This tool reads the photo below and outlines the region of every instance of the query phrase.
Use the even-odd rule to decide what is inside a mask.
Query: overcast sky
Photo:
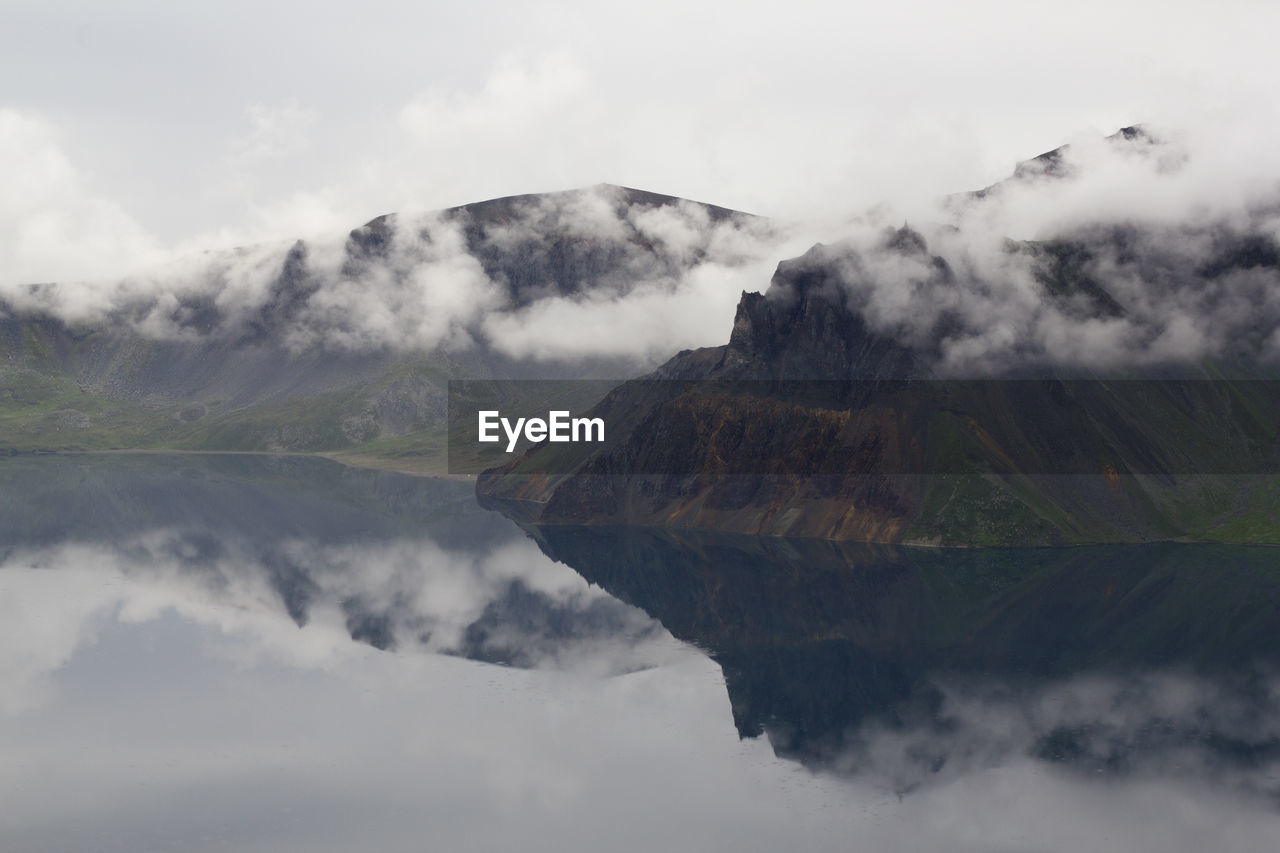
[[[1266,136],[1276,126],[1272,92],[1280,73],[1280,3],[1107,2],[707,3],[594,3],[252,2],[174,3],[155,0],[0,0],[0,258],[9,279],[35,280],[113,274],[176,250],[341,231],[387,211],[435,208],[502,195],[612,182],[787,218],[827,216],[887,200],[907,210],[924,199],[993,182],[1020,160],[1083,134],[1152,119],[1195,124],[1231,118]]]

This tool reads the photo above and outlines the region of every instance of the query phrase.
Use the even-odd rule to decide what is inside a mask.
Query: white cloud
[[[483,326],[486,337],[499,350],[517,358],[550,359],[572,359],[588,356],[617,356],[649,361],[664,359],[681,349],[720,345],[727,340],[740,291],[763,288],[774,265],[772,260],[733,268],[710,263],[696,267],[679,280],[641,282],[624,295],[609,292],[577,298],[555,297],[540,300],[527,308],[488,316]]]
[[[119,205],[95,193],[69,159],[50,125],[8,109],[0,109],[0,201],[0,295],[11,293],[16,285],[45,281],[61,281],[118,276],[159,255],[159,243]]]
[[[916,350],[943,375],[978,376],[1049,366],[1109,371],[1224,358],[1266,362],[1280,357],[1272,339],[1280,320],[1280,271],[1239,254],[1244,240],[1275,241],[1280,232],[1280,158],[1265,139],[1251,135],[1252,123],[1240,119],[1208,127],[1150,125],[1149,134],[1109,140],[1093,135],[1076,138],[1054,162],[1031,162],[984,195],[952,196],[933,208],[933,217],[910,222],[928,248],[903,247],[881,224],[851,223],[840,241],[815,253],[844,283],[851,307],[877,333]],[[1068,240],[1084,250],[1067,274],[1076,289],[1069,295],[1055,295],[1043,277],[1050,265],[1042,250],[1011,244],[1010,240]],[[880,210],[876,222],[894,221],[891,212]],[[1085,278],[1101,289],[1095,294],[1080,283]],[[1220,267],[1229,255],[1240,268]]]
[[[467,348],[472,342],[469,330],[486,312],[502,306],[505,296],[488,278],[476,258],[469,253],[459,224],[434,215],[397,218],[391,221],[392,237],[386,256],[364,265],[354,276],[330,277],[309,301],[287,338],[291,345],[302,349],[315,343],[358,351],[378,350],[385,347],[422,350]]]

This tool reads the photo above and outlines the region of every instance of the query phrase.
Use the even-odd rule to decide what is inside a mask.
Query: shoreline
[[[956,550],[986,550],[1080,548],[1116,546],[1135,546],[1159,544],[1224,545],[1241,547],[1280,548],[1280,543],[1272,542],[1220,540],[1177,537],[1146,540],[1135,542],[1076,542],[1056,544],[1006,545],[947,544],[922,541],[879,542],[821,537],[789,537],[713,528],[637,524],[621,526],[639,529],[688,531],[770,539],[802,539],[835,543],[846,543],[917,549]],[[149,455],[250,456],[321,458],[352,469],[375,471],[425,478],[464,482],[477,480],[477,474],[453,474],[443,471],[430,471],[386,464],[361,464],[365,459],[340,453],[322,452],[157,449],[118,448],[103,450],[37,450],[0,452],[0,459],[28,456]],[[525,521],[532,526],[563,527],[609,527],[618,525],[574,524],[553,524],[541,525],[533,521]],[[368,457],[367,462],[383,461],[376,457]],[[426,460],[438,461],[440,457],[421,457]],[[489,498],[499,503],[506,503],[501,499]]]
[[[420,467],[397,466],[394,462],[379,464],[383,460],[378,457],[370,457],[366,460],[357,455],[327,452],[211,450],[194,450],[163,448],[115,448],[99,450],[43,450],[9,451],[6,457],[38,456],[140,455],[254,456],[320,458],[354,469],[380,471],[418,477],[458,481],[475,481],[477,474],[453,474],[446,471],[424,470]],[[424,457],[434,462],[437,457]]]

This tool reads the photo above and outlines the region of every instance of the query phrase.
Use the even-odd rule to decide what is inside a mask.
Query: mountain
[[[944,200],[944,206],[953,210],[975,201],[980,201],[999,196],[1014,189],[1023,188],[1040,181],[1060,181],[1071,177],[1078,171],[1069,161],[1072,145],[1063,145],[1016,164],[1013,173],[1006,178],[980,190],[959,193]],[[1159,150],[1164,143],[1148,128],[1141,125],[1125,126],[1104,139],[1105,146],[1122,155],[1140,155]]]
[[[505,344],[497,320],[516,326],[548,305],[623,298],[638,288],[677,290],[688,273],[710,263],[732,268],[741,258],[723,256],[715,241],[728,235],[758,248],[773,237],[766,220],[722,208],[626,188],[604,185],[581,190],[496,199],[424,215],[381,216],[351,231],[344,240],[250,247],[185,259],[108,286],[32,285],[0,307],[0,450],[156,448],[354,453],[372,463],[412,468],[443,449],[445,390],[449,378],[552,378],[637,375],[653,363],[628,355],[534,358]]]
[[[779,265],[766,293],[743,293],[727,345],[679,354],[652,374],[620,386],[587,415],[605,419],[612,439],[566,459],[563,447],[535,446],[522,458],[481,475],[477,489],[485,501],[508,503],[540,524],[603,525],[631,524],[888,543],[973,546],[1144,542],[1171,539],[1280,543],[1280,323],[1274,308],[1280,288],[1280,248],[1261,222],[1220,219],[1177,223],[1103,222],[1078,224],[1043,241],[1003,241],[995,254],[957,251],[965,235],[952,226],[926,234],[906,226],[814,249]],[[1123,130],[1114,144],[1151,140]],[[1069,178],[1061,153],[1045,160]]]

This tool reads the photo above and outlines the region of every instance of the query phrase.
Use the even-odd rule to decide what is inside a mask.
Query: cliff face
[[[1094,542],[1136,542],[1185,537],[1219,541],[1280,542],[1275,498],[1280,492],[1280,388],[1273,371],[1240,362],[1165,365],[1101,379],[1035,364],[1015,365],[1008,376],[974,379],[940,378],[938,340],[905,341],[872,329],[845,283],[859,268],[856,254],[820,245],[801,258],[781,263],[766,294],[743,293],[727,346],[680,354],[647,379],[619,386],[595,411],[609,422],[614,439],[569,469],[545,465],[546,449],[535,447],[522,460],[481,475],[477,491],[485,501],[519,499],[526,514],[545,524],[638,524],[875,542],[956,545],[1043,545]],[[1034,257],[1044,297],[1105,318],[1121,310],[1106,289],[1087,273],[1088,242],[1014,246]],[[906,259],[929,286],[947,287],[958,275],[909,228],[885,233],[881,249]]]
[[[846,379],[897,379],[920,378],[928,374],[917,353],[888,337],[871,333],[862,317],[850,308],[838,271],[842,258],[838,252],[820,244],[801,257],[780,263],[767,293],[743,293],[737,309],[730,340],[708,378],[801,380]],[[925,256],[941,279],[951,274],[942,260],[928,256],[920,236],[905,229],[894,233],[887,243],[912,254]],[[673,375],[684,372],[672,365]]]

